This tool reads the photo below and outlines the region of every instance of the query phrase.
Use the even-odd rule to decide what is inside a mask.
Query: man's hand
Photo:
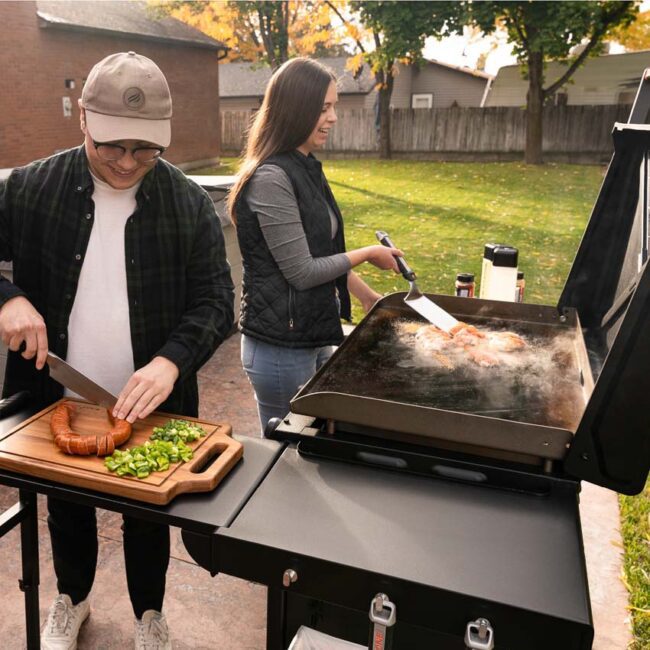
[[[157,356],[150,363],[136,371],[131,377],[119,395],[118,400],[113,410],[113,416],[134,423],[137,418],[144,418],[154,411],[170,394],[179,375],[178,367],[171,361],[163,357]]]
[[[7,301],[0,309],[0,337],[10,350],[18,351],[24,341],[25,349],[21,355],[26,359],[36,358],[36,367],[39,371],[45,366],[48,348],[48,343],[45,323],[43,318],[25,296],[17,296]]]

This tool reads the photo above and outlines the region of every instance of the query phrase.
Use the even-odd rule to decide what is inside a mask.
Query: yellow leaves
[[[351,23],[346,23],[345,26],[346,35],[350,38],[356,41],[361,39],[362,35],[360,27],[358,25]]]
[[[312,54],[315,52],[316,48],[319,44],[327,45],[329,41],[329,35],[325,32],[313,31],[315,32],[309,32],[303,36],[298,40],[294,40],[299,54],[304,56]]]
[[[250,3],[229,2],[225,0],[217,0],[202,2],[199,6],[201,11],[196,11],[196,3],[181,3],[175,7],[158,0],[149,0],[150,4],[160,7],[170,15],[200,30],[204,33],[222,42],[230,49],[227,60],[259,61],[265,53],[257,9]],[[320,47],[326,49],[340,43],[344,35],[344,30],[332,29],[332,8],[323,0],[290,0],[288,7],[289,20],[286,28],[288,37],[290,55],[311,55]]]
[[[612,38],[625,47],[629,51],[636,51],[650,49],[650,11],[645,11],[638,14],[635,21],[631,23],[628,27],[617,27],[611,34]]]
[[[331,23],[331,8],[324,2],[316,2],[312,3],[307,8],[305,2],[297,2],[294,0],[291,4],[295,13],[300,16],[300,21],[303,26],[316,27],[329,27]]]
[[[354,75],[363,65],[365,61],[363,53],[358,53],[353,56],[349,57],[346,62],[346,69],[351,71]]]
[[[203,3],[201,12],[193,12],[191,4],[183,4],[171,11],[170,15],[198,29],[209,36],[223,43],[234,51],[240,49],[241,44],[246,42],[243,29],[238,20],[238,10],[234,8],[226,1],[211,1]],[[229,58],[233,57],[231,52]]]

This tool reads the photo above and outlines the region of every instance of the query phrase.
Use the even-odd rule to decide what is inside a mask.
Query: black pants
[[[97,563],[98,544],[95,508],[48,497],[48,522],[52,546],[54,567],[57,578],[58,593],[69,595],[73,604],[79,603],[89,595],[94,580]],[[139,619],[148,608],[161,611],[164,597],[166,572],[169,564],[170,546],[169,526],[145,521],[124,515],[122,528],[127,581],[129,593],[135,615]]]

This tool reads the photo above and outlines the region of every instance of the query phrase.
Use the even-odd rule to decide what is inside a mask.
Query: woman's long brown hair
[[[236,223],[236,202],[258,166],[269,157],[275,154],[294,150],[306,141],[316,126],[323,107],[323,103],[330,83],[337,80],[333,73],[326,67],[311,59],[300,57],[286,62],[273,74],[267,86],[262,104],[254,118],[249,132],[247,146],[237,175],[237,179],[229,194],[227,203],[232,221]]]

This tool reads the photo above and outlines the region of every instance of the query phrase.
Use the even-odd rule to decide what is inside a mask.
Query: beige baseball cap
[[[109,55],[93,67],[83,88],[81,103],[86,112],[86,124],[90,135],[95,141],[106,142],[131,139],[144,141],[164,147],[169,145],[171,138],[172,101],[168,84],[160,68],[149,58],[130,51]]]

